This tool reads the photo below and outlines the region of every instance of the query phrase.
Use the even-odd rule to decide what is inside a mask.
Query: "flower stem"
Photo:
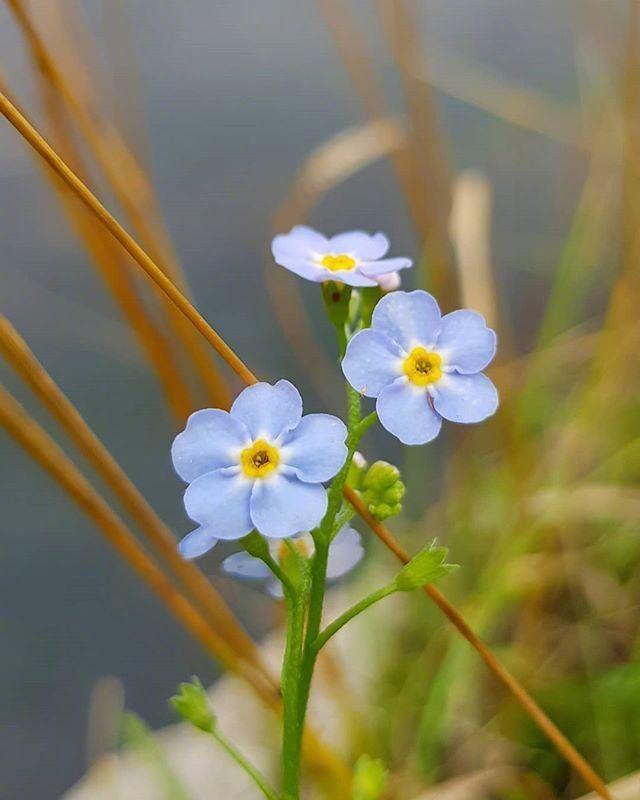
[[[298,800],[299,796],[300,767],[302,740],[302,728],[305,716],[299,712],[300,692],[300,679],[304,633],[306,598],[306,589],[302,592],[287,592],[288,611],[286,644],[283,662],[281,685],[283,700],[283,739],[282,743],[283,773],[283,787],[285,800]]]
[[[265,797],[269,800],[279,800],[277,793],[270,787],[265,778],[236,748],[227,738],[216,729],[209,733],[227,753],[241,768],[247,774],[248,774]]]
[[[358,615],[374,604],[397,591],[397,586],[393,583],[377,590],[361,600],[337,618],[321,632],[311,645],[312,650],[318,653],[326,644],[334,634],[338,632],[341,628]]]

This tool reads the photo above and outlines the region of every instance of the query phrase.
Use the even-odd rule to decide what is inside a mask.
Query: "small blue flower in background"
[[[498,405],[498,393],[490,379],[481,372],[491,362],[496,350],[496,336],[479,313],[468,310],[458,310],[442,316],[436,300],[425,291],[418,290],[411,292],[393,292],[383,297],[374,308],[371,328],[360,331],[349,342],[342,365],[343,372],[352,387],[365,396],[377,398],[376,408],[381,424],[405,444],[423,444],[438,436],[443,419],[460,423],[478,423],[494,413]]]
[[[173,464],[178,474],[188,483],[184,498],[187,515],[201,526],[185,537],[179,546],[185,558],[195,558],[210,549],[218,539],[232,540],[240,538],[256,529],[266,537],[279,538],[289,537],[316,527],[324,515],[327,507],[327,494],[322,484],[338,472],[346,458],[346,427],[338,418],[325,414],[302,415],[302,399],[297,389],[289,381],[281,380],[274,385],[259,383],[245,389],[236,399],[229,412],[218,409],[202,409],[189,417],[185,430],[175,438],[172,448]]]
[[[410,258],[383,258],[390,247],[387,237],[380,232],[371,235],[363,231],[346,232],[329,238],[306,226],[296,226],[287,234],[276,236],[272,243],[272,252],[277,263],[305,279],[315,282],[336,281],[355,287],[370,287],[378,285],[381,277],[412,266]]]
[[[359,534],[352,527],[344,526],[330,544],[326,578],[331,581],[341,578],[354,568],[362,558],[364,551]],[[263,561],[244,552],[237,552],[226,558],[222,564],[224,571],[238,578],[266,581],[267,592],[275,597],[283,597],[282,586]],[[303,556],[310,557],[314,551],[313,538],[308,534],[304,534],[290,541]],[[286,544],[274,541],[270,543],[271,556],[280,564],[286,554]]]

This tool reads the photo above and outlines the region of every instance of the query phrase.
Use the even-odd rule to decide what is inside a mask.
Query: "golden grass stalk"
[[[102,532],[106,539],[152,590],[189,632],[210,653],[230,670],[242,676],[268,705],[277,707],[278,693],[245,660],[241,659],[225,639],[212,628],[205,618],[172,584],[137,541],[125,524],[53,440],[23,408],[4,387],[0,386],[0,423],[41,466],[55,479]]]
[[[257,378],[159,268],[150,257],[122,227],[11,102],[0,92],[0,111],[37,152],[51,165],[102,223],[123,246],[146,273],[166,294],[248,386],[257,382]],[[554,744],[565,758],[593,789],[605,800],[611,800],[610,794],[600,778],[513,676],[509,673],[443,595],[432,587],[425,587],[425,591],[482,658],[492,672],[516,697],[526,712]],[[346,486],[345,495],[372,529],[397,556],[409,557],[387,530],[373,519],[354,492]]]
[[[269,682],[276,684],[262,663],[256,646],[217,591],[193,563],[182,558],[177,549],[176,542],[170,531],[158,516],[71,402],[41,364],[18,332],[4,316],[0,314],[0,353],[45,406],[144,533],[152,547],[156,550],[207,619],[211,628],[221,634],[239,657],[244,659]]]
[[[450,210],[450,181],[446,165],[448,160],[438,117],[437,104],[430,86],[416,78],[415,67],[419,64],[422,72],[426,72],[426,62],[420,31],[420,14],[415,0],[379,0],[377,5],[383,29],[387,35],[403,87],[409,120],[409,156],[412,172],[416,177],[424,208],[424,241],[428,271],[424,281],[443,301],[445,305],[450,305],[456,296],[456,276],[454,272],[448,235],[448,222]]]
[[[149,314],[138,294],[130,265],[125,263],[126,257],[95,219],[78,201],[65,184],[41,159],[36,159],[60,200],[63,209],[91,257],[98,271],[155,372],[167,400],[168,406],[177,422],[181,423],[195,407],[190,392],[179,371],[169,344],[162,332]],[[65,158],[79,175],[86,175],[73,139],[68,130],[53,93],[43,86],[43,99],[48,112],[55,138]],[[0,79],[0,86],[5,90]]]
[[[152,254],[160,269],[186,290],[186,281],[165,227],[149,180],[113,125],[98,115],[96,102],[89,111],[77,97],[72,87],[60,70],[35,26],[25,3],[20,0],[5,0],[29,47],[34,63],[45,79],[59,96],[77,123],[101,170],[146,249]],[[223,407],[229,405],[229,391],[199,339],[169,303],[166,310],[173,329],[195,366],[212,402]]]

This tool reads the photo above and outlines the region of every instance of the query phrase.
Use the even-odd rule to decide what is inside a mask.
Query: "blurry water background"
[[[311,0],[188,0],[112,0],[84,2],[111,85],[114,113],[121,115],[152,165],[159,197],[201,311],[260,375],[272,380],[284,375],[300,385],[309,411],[323,408],[280,331],[265,295],[263,266],[273,212],[306,155],[325,139],[361,119],[360,109],[317,7]],[[56,797],[83,773],[87,703],[96,680],[112,674],[123,680],[128,704],[156,726],[172,718],[165,703],[178,681],[195,672],[210,681],[215,673],[211,663],[104,544],[90,523],[4,434],[0,439],[0,640],[0,795],[3,800],[39,800]],[[169,449],[173,428],[154,379],[66,221],[54,196],[16,133],[4,122],[0,127],[0,305],[177,536],[189,530],[181,502],[181,486],[170,466]],[[488,175],[494,190],[493,255],[501,294],[519,351],[529,347],[583,176],[584,164],[576,149],[510,125],[457,99],[438,95],[453,169],[477,168]],[[589,69],[589,11],[599,4],[540,0],[424,0],[424,37],[435,74],[459,62],[478,63],[571,107],[579,98],[578,64]],[[327,234],[350,228],[382,229],[390,236],[394,254],[419,254],[389,163],[377,163],[328,196],[309,221]],[[14,89],[37,109],[31,69],[13,22],[4,8],[0,12],[2,68]],[[276,619],[272,603],[221,578],[217,582],[254,634],[265,632]],[[385,73],[393,106],[400,108],[401,93],[389,54],[366,2],[353,3]],[[328,353],[331,345],[314,286],[301,287]],[[396,452],[389,437],[380,436],[375,455],[392,457]],[[447,433],[429,453],[431,461],[446,456]],[[206,570],[213,574],[223,548],[209,557]],[[335,390],[333,411],[340,411],[342,396]],[[18,387],[3,365],[1,378]],[[24,391],[19,393],[29,408],[36,408]]]

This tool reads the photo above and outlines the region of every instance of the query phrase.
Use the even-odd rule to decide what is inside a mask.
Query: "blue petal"
[[[251,498],[251,518],[258,531],[267,537],[276,538],[286,538],[301,532],[311,530],[317,526],[326,512],[327,504],[327,495],[322,485],[305,483],[293,475],[281,472],[274,477],[256,481]]]
[[[434,439],[439,433],[441,426],[441,417],[432,409],[426,389],[414,386],[405,378],[398,378],[394,383],[384,389],[379,396],[376,405],[376,409],[382,426],[405,444],[410,445],[424,444]]]
[[[489,378],[481,373],[470,375],[465,375],[450,373],[445,375],[433,386],[433,401],[436,411],[446,419],[457,423],[477,423],[494,414],[497,409],[499,400],[497,390]]]
[[[236,552],[224,559],[221,566],[224,571],[236,577],[252,579],[264,579],[268,577],[272,574],[270,570],[264,562],[246,552]]]
[[[366,276],[361,272],[359,267],[355,267],[354,269],[333,271],[324,269],[324,280],[329,282],[329,280],[343,283],[355,287],[369,287],[376,286],[377,282],[373,279]]]
[[[285,259],[281,259],[277,262],[285,268],[297,275],[313,282],[323,282],[329,279],[327,276],[329,271],[307,259],[301,258],[297,256]]]
[[[386,335],[400,345],[409,353],[417,344],[428,348],[435,344],[440,328],[440,311],[436,300],[425,291],[418,290],[411,292],[392,292],[383,297],[375,307],[372,318],[372,328]]]
[[[179,543],[178,548],[182,556],[188,560],[197,558],[210,550],[216,545],[218,538],[209,530],[203,527],[199,527],[185,536]]]
[[[324,414],[311,414],[303,417],[299,425],[282,440],[280,455],[283,464],[292,468],[297,476],[303,482],[318,483],[329,480],[340,470],[347,456],[346,440],[347,430],[343,422],[335,416]]]
[[[364,551],[360,535],[352,528],[348,526],[344,526],[335,537],[330,546],[327,569],[327,577],[330,581],[341,577],[349,572],[357,565],[364,555]]]
[[[219,409],[204,409],[194,413],[189,417],[184,431],[175,438],[171,451],[174,468],[185,481],[191,482],[201,475],[223,467],[229,467],[238,462],[238,451],[250,443],[249,431],[246,426],[226,412]]]
[[[250,386],[241,392],[232,405],[230,413],[233,417],[246,425],[253,439],[264,438],[274,440],[282,434],[294,428],[299,424],[302,414],[302,400],[298,391],[289,381],[281,380],[274,385],[266,383],[260,383]]]
[[[400,257],[384,259],[378,261],[362,263],[359,268],[364,275],[372,277],[376,277],[407,268],[412,267],[413,263],[411,259]]]
[[[441,329],[437,344],[437,350],[442,356],[446,365],[452,367],[457,371],[464,374],[470,374],[479,372],[485,368],[494,357],[496,350],[496,335],[494,331],[487,327],[484,317],[475,311],[463,309],[452,312],[444,316],[441,321]]]
[[[272,242],[272,252],[276,261],[284,266],[288,266],[282,262],[296,257],[303,258],[310,258],[330,252],[329,241],[326,237],[309,227],[300,225],[293,227],[289,233],[276,236]]]
[[[369,397],[377,397],[384,387],[391,383],[402,374],[402,365],[405,355],[400,346],[387,336],[372,329],[366,329],[357,333],[349,342],[342,363],[342,369],[345,376],[353,388],[360,393]]]
[[[284,597],[284,593],[282,585],[278,580],[274,579],[274,580],[268,582],[266,586],[267,591],[269,595],[276,599],[281,599]]]
[[[234,467],[214,471],[201,476],[187,487],[184,497],[186,511],[190,518],[203,525],[216,531],[217,538],[228,540],[238,539],[250,532],[253,528],[249,512],[252,482],[244,477],[238,468]]]
[[[389,248],[389,241],[383,233],[379,232],[371,235],[361,229],[337,235],[329,239],[328,245],[330,253],[350,255],[358,261],[375,261],[385,255]]]

